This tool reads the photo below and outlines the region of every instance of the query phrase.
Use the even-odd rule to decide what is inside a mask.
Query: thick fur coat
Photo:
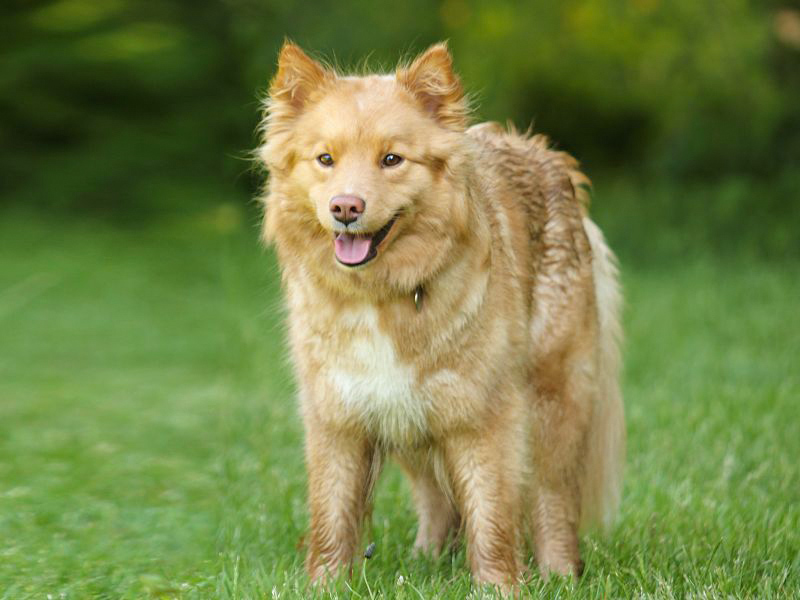
[[[439,43],[391,75],[343,76],[311,59],[289,42],[280,53],[278,71],[270,87],[259,155],[269,172],[263,235],[277,249],[288,308],[288,330],[305,432],[311,520],[306,565],[312,579],[324,578],[351,564],[361,543],[360,531],[383,460],[393,456],[407,473],[419,518],[416,549],[437,554],[459,531],[465,534],[471,571],[476,581],[511,586],[523,576],[525,541],[531,539],[541,573],[580,574],[582,567],[578,545],[579,527],[610,524],[619,502],[625,433],[618,379],[619,297],[615,260],[599,229],[587,216],[586,179],[571,156],[550,149],[545,137],[524,135],[491,123],[469,126],[469,110],[447,48]]]

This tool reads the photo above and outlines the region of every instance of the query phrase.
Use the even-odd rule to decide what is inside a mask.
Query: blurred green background
[[[800,7],[783,1],[605,0],[524,3],[499,0],[409,1],[384,5],[364,0],[322,4],[267,0],[144,3],[127,0],[6,0],[0,10],[0,113],[3,151],[0,201],[71,218],[94,215],[125,223],[195,212],[224,203],[247,210],[262,178],[248,161],[260,110],[258,100],[273,73],[277,51],[286,36],[347,68],[368,57],[371,65],[382,69],[438,40],[448,39],[466,86],[478,99],[478,118],[513,122],[550,134],[558,146],[575,154],[598,183],[599,207],[620,250],[641,258],[658,241],[668,255],[703,246],[727,252],[744,247],[773,258],[798,253],[798,204],[800,141]]]
[[[346,68],[364,61],[381,70],[441,39],[448,39],[467,90],[477,98],[477,117],[533,126],[580,159],[595,183],[592,212],[621,258],[626,301],[625,393],[630,455],[620,521],[612,536],[584,539],[585,576],[578,583],[532,580],[536,597],[799,597],[800,591],[800,465],[798,300],[800,293],[800,4],[786,0],[571,0],[548,2],[489,0],[311,2],[244,0],[142,2],[131,0],[3,0],[0,8],[0,598],[306,598],[301,539],[307,523],[301,434],[283,339],[283,316],[275,258],[258,244],[258,193],[265,176],[250,160],[263,97],[285,36]],[[390,467],[380,484],[369,536],[379,549],[357,579],[339,587],[342,597],[465,598],[471,589],[463,552],[435,561],[410,558],[416,520],[400,472]]]

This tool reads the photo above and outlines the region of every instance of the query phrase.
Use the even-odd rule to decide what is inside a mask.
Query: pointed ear
[[[452,58],[445,43],[441,42],[432,46],[417,58],[408,66],[399,68],[396,73],[396,80],[411,92],[428,112],[444,126],[457,129],[463,129],[468,125],[469,108],[459,78],[453,71]]]
[[[309,96],[318,88],[333,77],[333,73],[327,70],[320,64],[312,59],[298,46],[292,42],[286,41],[279,54],[278,70],[270,85],[269,96],[273,105],[280,103],[292,111],[299,112],[308,100]]]

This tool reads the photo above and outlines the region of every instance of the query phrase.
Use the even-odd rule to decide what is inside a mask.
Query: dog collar
[[[417,312],[421,311],[424,294],[424,290],[421,284],[415,290],[413,294],[413,299]]]

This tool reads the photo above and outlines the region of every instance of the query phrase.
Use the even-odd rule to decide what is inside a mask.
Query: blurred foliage
[[[464,0],[448,0],[448,14],[473,16],[455,34],[461,67],[468,79],[487,85],[486,110],[494,118],[510,113],[516,120],[534,118],[537,128],[547,132],[578,154],[600,164],[625,165],[638,158],[653,166],[673,173],[706,174],[735,169],[768,171],[791,149],[799,152],[800,53],[797,47],[780,46],[773,30],[774,9],[745,0],[702,2],[694,0],[607,0],[531,3],[491,0],[468,3]],[[795,68],[779,68],[790,58]],[[791,13],[799,24],[800,13]]]
[[[800,7],[777,1],[719,0],[572,0],[534,3],[505,0],[413,0],[390,4],[354,0],[344,3],[313,3],[282,0],[142,3],[131,0],[4,0],[0,12],[0,170],[0,200],[55,210],[88,211],[128,219],[252,197],[260,182],[248,159],[260,110],[258,99],[273,72],[276,54],[286,36],[347,69],[366,57],[373,67],[390,70],[400,56],[407,56],[442,38],[448,38],[468,90],[478,98],[478,117],[533,125],[583,160],[591,174],[621,172],[688,182],[730,177],[770,179],[797,168],[800,143]],[[735,211],[748,212],[755,201],[744,194]]]

